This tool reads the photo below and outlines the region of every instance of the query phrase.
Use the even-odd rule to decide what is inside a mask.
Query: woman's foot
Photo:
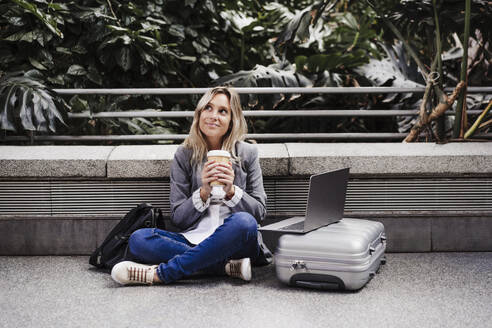
[[[251,263],[250,258],[242,258],[244,259],[232,260],[228,261],[225,267],[226,274],[232,277],[238,278],[242,279],[246,281],[250,281],[252,277],[251,267]]]
[[[157,265],[146,265],[130,261],[124,261],[116,264],[113,268],[111,272],[112,279],[123,285],[138,284],[145,284],[149,285],[161,281],[157,278]]]

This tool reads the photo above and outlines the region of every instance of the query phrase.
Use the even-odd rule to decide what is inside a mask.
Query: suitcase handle
[[[335,283],[325,282],[319,282],[307,281],[297,280],[296,282],[296,286],[310,288],[318,289],[337,290],[342,289],[339,284]]]
[[[330,275],[319,274],[303,273],[298,273],[293,275],[290,279],[289,284],[295,286],[311,288],[322,289],[328,289],[332,290],[335,289],[341,290],[345,289],[345,285],[343,281],[338,277]]]

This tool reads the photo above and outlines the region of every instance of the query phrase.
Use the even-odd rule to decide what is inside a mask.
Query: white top
[[[198,244],[214,233],[217,228],[224,223],[224,220],[232,214],[231,208],[237,205],[243,196],[243,190],[235,185],[235,195],[229,200],[211,201],[210,196],[206,203],[203,202],[200,196],[200,188],[193,193],[192,198],[194,207],[200,212],[203,212],[208,209],[208,211],[200,220],[196,226],[192,229],[181,233],[189,242],[196,245]]]

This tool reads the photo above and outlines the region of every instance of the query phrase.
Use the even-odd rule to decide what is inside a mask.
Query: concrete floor
[[[387,254],[388,263],[368,285],[358,292],[332,292],[300,289],[284,286],[276,280],[274,266],[255,268],[253,282],[247,283],[227,277],[194,277],[169,286],[153,286],[121,287],[111,280],[110,275],[92,269],[87,262],[88,257],[0,257],[0,327],[229,327],[455,327],[492,327],[492,253],[414,253],[410,254]]]

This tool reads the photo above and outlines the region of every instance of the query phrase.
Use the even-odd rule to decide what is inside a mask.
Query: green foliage
[[[387,17],[398,29],[413,48],[417,50],[421,60],[429,67],[437,50],[434,43],[436,30],[432,0],[406,1],[387,0],[389,1],[372,1],[379,15]],[[464,13],[465,7],[465,0],[437,0],[436,4],[441,34],[443,57],[450,59],[452,53],[457,54],[462,48],[461,40],[464,28],[465,17]],[[482,0],[473,0],[471,9],[470,31],[479,31],[480,36],[474,38],[484,41],[483,46],[492,36],[492,8],[489,2]],[[459,70],[456,66],[457,60],[462,55],[458,55],[451,60],[444,60],[444,83],[455,85],[458,80]],[[377,24],[384,31],[383,38],[392,44],[395,36],[384,24],[378,20]],[[482,80],[481,83],[490,84],[492,80],[487,81]],[[482,75],[487,74],[486,70],[482,70]]]
[[[32,2],[18,0],[14,3],[3,4],[0,8],[5,14],[0,20],[0,31],[2,55],[1,70],[25,70],[32,67],[40,69],[52,87],[157,87],[204,86],[215,77],[232,71],[225,60],[231,55],[229,49],[235,49],[229,40],[238,39],[234,31],[224,31],[225,20],[221,18],[212,2],[180,1],[121,2],[113,1],[81,1],[64,3]]]
[[[492,25],[492,8],[489,2],[481,0],[473,0],[470,10],[465,12],[465,1],[459,0],[441,0],[399,1],[390,0],[381,2],[374,2],[372,5],[381,17],[389,20],[403,36],[403,38],[415,51],[415,60],[422,62],[429,68],[438,51],[442,51],[442,70],[438,68],[440,85],[455,87],[458,82],[458,74],[463,81],[466,72],[467,85],[491,85],[490,70],[492,59],[489,49]],[[484,108],[491,96],[475,95],[467,95],[466,103],[469,109],[477,109]],[[459,99],[457,106],[458,119],[456,120],[454,136],[458,136],[461,125],[461,110],[463,99]],[[380,25],[385,30],[384,38],[393,43],[395,30],[388,29],[388,24]],[[465,23],[469,23],[469,30],[474,31],[473,35],[467,36],[463,35]],[[447,122],[449,127],[452,123],[452,119]],[[468,60],[464,54],[473,57]],[[470,46],[470,50],[462,51]],[[464,39],[467,43],[462,45]],[[434,40],[443,41],[438,43]]]
[[[25,9],[25,11],[30,13],[37,17],[51,32],[60,37],[63,38],[63,33],[58,29],[57,25],[57,21],[55,17],[38,9],[36,5],[24,0],[12,0],[16,3],[21,7]],[[61,9],[63,5],[59,4],[51,4],[50,6],[53,8]],[[38,1],[41,2],[43,1]]]
[[[365,9],[360,12],[357,18],[349,12],[330,12],[334,9],[338,1],[321,1],[310,6],[296,14],[288,23],[276,42],[277,48],[285,53],[291,61],[296,63],[296,70],[299,72],[320,73],[325,71],[349,73],[347,70],[367,63],[370,58],[382,58],[377,46],[378,34],[373,27],[375,14],[370,10]]]
[[[391,47],[383,45],[386,52],[387,56],[381,60],[371,59],[369,63],[356,68],[355,72],[360,76],[359,80],[362,85],[394,87],[406,88],[425,87],[424,82],[419,74],[415,62],[407,62],[407,55],[402,44],[398,43]],[[367,102],[366,109],[374,108],[396,110],[402,109],[407,110],[413,110],[417,113],[421,103],[421,94],[405,93],[396,93],[375,97],[372,102]],[[408,116],[396,117],[398,128],[398,132],[404,133],[409,131],[416,121],[416,117]]]
[[[56,104],[57,101],[52,93],[47,89],[45,85],[35,78],[40,75],[35,71],[30,71],[24,74],[21,73],[5,75],[0,78],[0,129],[4,130],[15,131],[23,130],[32,131],[48,132],[48,128],[51,132],[56,132],[56,122],[57,120],[65,124],[61,113],[58,108],[63,112],[63,104]]]
[[[366,2],[345,0],[288,0],[270,1],[152,0],[148,1],[90,0],[56,2],[43,0],[13,0],[0,3],[0,72],[39,72],[40,90],[52,88],[112,88],[205,87],[215,84],[227,84],[244,87],[267,86],[313,86],[402,85],[422,82],[415,67],[394,44],[394,36],[380,21],[380,15],[385,15],[399,28],[428,66],[433,55],[434,24],[432,2],[428,0],[410,1],[385,0],[373,1],[377,9],[377,15]],[[253,109],[340,108],[396,108],[403,105],[412,108],[419,105],[413,95],[391,95],[383,97],[311,95],[243,95],[243,105]],[[158,110],[193,110],[197,97],[149,96],[75,96],[63,98],[71,112],[89,112],[151,109]],[[128,119],[90,119],[70,120],[70,128],[61,131],[72,134],[187,133],[190,120]],[[491,8],[486,0],[474,0],[472,8],[472,28],[475,43],[469,46],[474,52],[470,78],[473,84],[490,84],[490,55]],[[460,46],[456,41],[463,30],[462,0],[439,0],[438,4],[444,52],[443,60],[447,82],[454,81],[459,70]],[[313,132],[369,130],[380,126],[368,119],[313,120],[309,119],[260,119],[250,122],[255,132],[296,131],[300,128]],[[42,130],[44,125],[35,120],[30,124],[18,114],[17,124],[11,110],[23,103],[22,90],[38,90],[34,82],[23,81],[22,89],[16,88],[15,97],[3,102],[2,129]],[[51,131],[57,118],[55,111],[63,112],[62,108],[50,105],[42,107],[44,117],[54,117],[44,130]],[[386,130],[396,129],[396,122],[388,122]],[[35,107],[26,100],[26,108]],[[400,130],[409,126],[407,121]],[[382,45],[384,39],[389,45]]]
[[[313,73],[318,84],[333,69],[346,73],[345,69],[366,62],[368,58],[361,59],[365,34],[353,45],[356,32],[346,38],[342,34],[357,28],[354,17],[339,14],[328,24],[321,14],[329,2],[284,1],[261,4],[255,1],[240,2],[230,1],[144,1],[128,2],[93,0],[58,3],[54,2],[18,0],[0,5],[3,15],[0,19],[0,71],[27,71],[33,69],[40,71],[47,86],[52,88],[149,87],[205,87],[221,76],[220,84],[239,76],[249,75],[241,85],[238,80],[228,82],[240,86],[298,86],[313,85],[300,72]],[[74,111],[116,111],[139,108],[155,108],[160,109],[179,108],[194,109],[194,96],[184,100],[171,97],[142,96],[124,97],[75,97],[65,99]],[[187,128],[187,122],[175,121],[163,125],[160,120],[90,120],[71,121],[72,128],[68,133],[114,133],[141,132],[159,127],[180,132]],[[299,32],[311,37],[305,43],[289,47],[289,53],[285,58],[300,65],[300,60],[306,57],[306,66],[297,73],[278,64],[274,68],[266,66],[281,62],[274,47],[275,38],[296,24],[289,21],[302,16],[303,25],[295,31],[294,36]],[[244,102],[256,108],[275,108],[281,103],[293,101],[298,96],[265,95],[250,97]],[[311,36],[309,14],[314,9],[319,10],[318,27]],[[321,49],[323,53],[308,55]],[[288,39],[291,44],[300,38]],[[317,41],[319,35],[326,39]],[[343,57],[332,61],[338,55]]]
[[[218,13],[218,7],[223,7],[225,3],[215,4],[211,1],[145,1],[127,2],[92,0],[58,3],[43,1],[30,1],[18,0],[0,4],[0,11],[4,14],[0,18],[0,70],[8,72],[38,70],[47,87],[56,88],[84,88],[203,87],[219,76],[233,72],[227,58],[236,58],[238,34]],[[138,107],[170,108],[175,104],[173,99],[158,97],[141,96],[128,98],[114,106],[111,98],[88,97],[85,101],[85,110],[109,109],[121,110]],[[180,106],[194,106],[191,100]],[[128,128],[135,128],[134,124],[127,121]],[[105,125],[102,121],[96,120],[95,124]],[[139,122],[144,126],[148,126],[147,122]],[[106,131],[102,126],[95,129]]]

